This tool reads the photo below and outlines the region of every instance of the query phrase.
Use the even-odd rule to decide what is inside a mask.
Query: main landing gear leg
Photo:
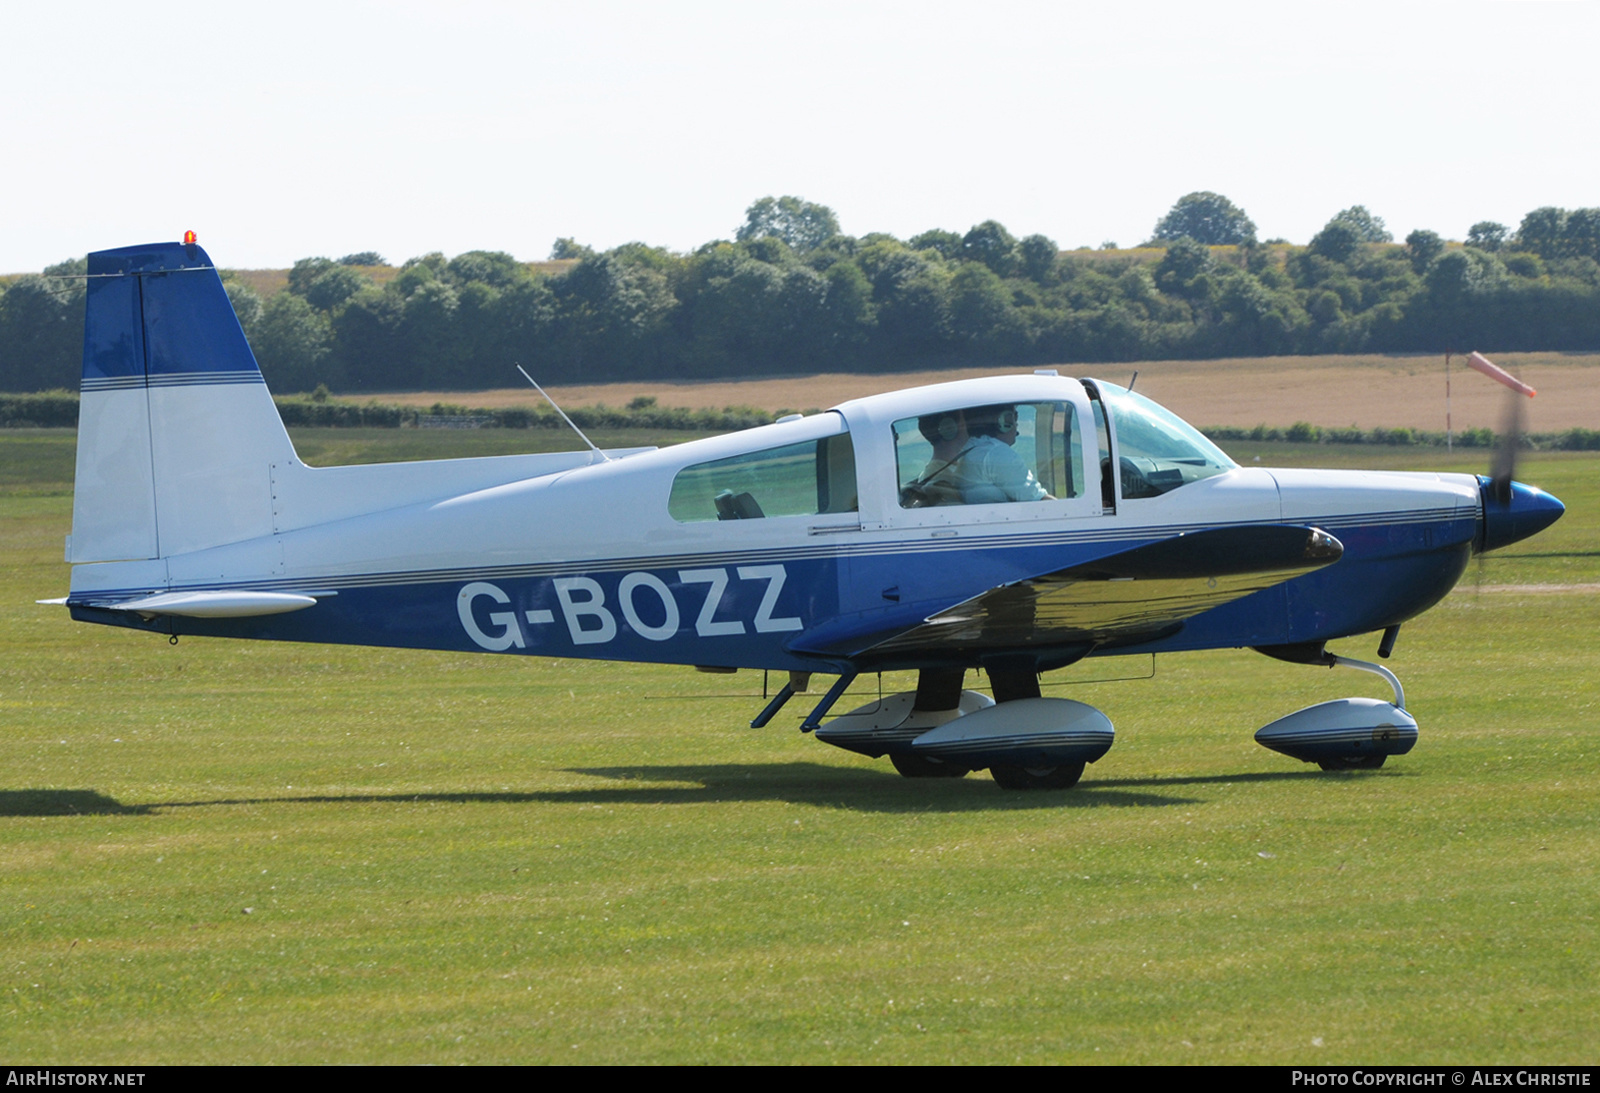
[[[1402,686],[1396,675],[1389,669],[1379,664],[1330,654],[1334,665],[1348,667],[1382,676],[1390,683],[1395,696],[1394,707],[1403,711],[1405,707],[1405,699]],[[1368,770],[1381,768],[1388,757],[1386,753],[1374,754],[1339,756],[1318,760],[1319,767],[1324,771]],[[1398,627],[1392,627],[1386,631],[1379,651],[1381,656],[1387,657],[1392,650],[1394,638],[1398,631]]]
[[[920,670],[913,711],[943,711],[957,709],[960,703],[965,670],[961,668],[930,668]],[[970,768],[935,758],[898,750],[890,755],[891,762],[898,773],[907,778],[962,778],[968,773]]]
[[[1008,764],[991,764],[990,776],[1002,788],[1010,790],[1067,789],[1075,785],[1081,777],[1085,764],[1078,762],[1042,767],[1031,767]],[[991,668],[988,672],[994,697],[997,703],[1002,703],[1041,696],[1038,672],[1031,666],[1023,668]]]

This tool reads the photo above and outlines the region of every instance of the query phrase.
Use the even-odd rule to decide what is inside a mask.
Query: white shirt
[[[961,492],[963,503],[976,504],[1043,500],[1048,494],[1013,448],[994,437],[982,436],[974,439],[951,469]]]

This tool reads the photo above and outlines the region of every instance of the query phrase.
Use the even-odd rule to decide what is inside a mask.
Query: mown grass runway
[[[1568,501],[1563,522],[1470,572],[1455,595],[1403,630],[1394,660],[1423,733],[1415,751],[1378,772],[1328,775],[1257,747],[1250,736],[1266,720],[1325,697],[1382,692],[1381,682],[1228,651],[1158,658],[1154,680],[1052,687],[1107,710],[1120,741],[1069,793],[1005,794],[983,776],[929,784],[796,735],[792,716],[760,732],[742,727],[759,706],[760,675],[714,676],[647,666],[187,639],[173,648],[157,637],[75,624],[32,600],[65,593],[60,541],[70,522],[71,434],[0,436],[0,1056],[14,1062],[1591,1062],[1596,1056],[1600,826],[1600,459],[1531,459],[1521,474]],[[1330,448],[1237,450],[1242,462],[1327,461]],[[1090,662],[1060,676],[1134,675],[1150,668],[1132,659]],[[1438,453],[1361,452],[1338,456],[1440,465]],[[296,437],[341,446],[341,458],[366,458],[357,437]],[[1370,657],[1376,636],[1343,643],[1342,651]]]

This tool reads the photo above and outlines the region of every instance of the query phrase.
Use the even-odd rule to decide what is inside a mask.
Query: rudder
[[[72,563],[161,558],[267,534],[272,530],[271,465],[295,462],[294,451],[218,275],[205,251],[193,244],[163,243],[91,253],[89,259],[73,527],[67,554]]]

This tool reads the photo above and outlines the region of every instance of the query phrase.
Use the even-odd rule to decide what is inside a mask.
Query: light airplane
[[[73,529],[67,547],[72,618],[162,633],[552,656],[788,671],[790,681],[751,724],[763,725],[817,673],[837,677],[801,725],[829,743],[891,761],[907,777],[956,776],[984,768],[1005,788],[1067,788],[1112,746],[1112,722],[1088,704],[1041,696],[1039,675],[1089,656],[1247,647],[1296,663],[1360,667],[1389,679],[1396,699],[1344,698],[1291,713],[1256,734],[1270,748],[1329,769],[1372,767],[1411,748],[1418,730],[1388,669],[1326,653],[1328,640],[1380,630],[1386,658],[1401,623],[1441,600],[1474,555],[1537,533],[1564,511],[1556,498],[1503,476],[1245,469],[1159,405],[1113,384],[1043,373],[947,383],[849,401],[827,411],[672,447],[311,469],[296,456],[212,263],[199,246],[172,242],[90,254]],[[859,673],[915,669],[917,688],[823,721]],[[994,698],[963,687],[971,669],[985,672]]]

